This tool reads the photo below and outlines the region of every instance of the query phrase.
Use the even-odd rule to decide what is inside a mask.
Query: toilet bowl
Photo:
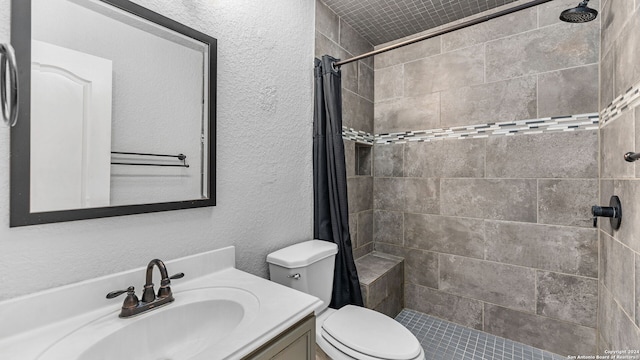
[[[323,305],[316,310],[316,342],[321,349],[334,360],[352,359],[363,360],[424,360],[425,356],[421,345],[412,333],[390,317],[372,310],[352,305],[345,306],[338,310],[329,308],[333,284],[333,275],[337,246],[333,243],[321,240],[311,240],[284,248],[268,255],[267,260],[270,268],[270,280],[315,296],[322,300]]]

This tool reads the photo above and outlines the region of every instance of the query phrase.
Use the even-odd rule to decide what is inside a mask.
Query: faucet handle
[[[138,298],[135,294],[135,289],[132,285],[125,290],[118,290],[110,292],[106,296],[107,299],[111,299],[119,296],[127,292],[127,296],[124,301],[122,308],[132,308],[137,306],[139,302]]]
[[[181,272],[173,275],[165,279],[162,279],[161,284],[161,286],[158,291],[158,298],[164,298],[169,296],[173,296],[170,288],[170,280],[175,279],[179,279],[184,277],[184,273]]]
[[[161,285],[162,287],[170,285],[170,280],[179,279],[184,277],[184,273],[181,272],[173,275],[167,278],[162,279],[161,281]]]

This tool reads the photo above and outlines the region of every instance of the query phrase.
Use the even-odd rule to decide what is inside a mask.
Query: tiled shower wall
[[[371,148],[366,145],[362,147],[356,145],[355,141],[345,140],[345,150],[349,204],[350,230],[355,259],[373,251],[373,205],[372,198],[373,186],[372,167],[371,163],[372,153]],[[342,66],[343,126],[368,133],[373,131],[374,72],[373,67],[373,59],[369,58]],[[316,0],[316,23],[315,56],[330,55],[336,58],[345,59],[373,50],[373,46],[362,37],[321,2]],[[360,161],[356,163],[356,152],[358,152]]]
[[[600,221],[600,281],[598,321],[599,352],[604,354],[606,350],[640,349],[640,178],[640,166],[623,160],[623,154],[630,151],[640,151],[640,107],[619,105],[626,103],[640,85],[640,0],[606,0],[603,4],[602,18],[601,85],[600,109],[604,112],[615,107],[619,114],[605,123],[600,131],[601,144],[600,187],[602,204],[608,204],[611,195],[618,195],[622,201],[623,219],[619,231],[612,231],[608,221]]]
[[[598,285],[598,235],[591,222],[590,207],[598,202],[598,135],[595,129],[472,139],[376,144],[374,151],[374,250],[405,257],[405,303],[408,308],[564,355],[595,354],[596,348]],[[421,130],[598,112],[598,87],[599,21],[583,24],[564,24],[557,19],[563,9],[575,6],[575,0],[559,0],[380,55],[375,58],[375,134]],[[598,8],[597,0],[589,5]]]

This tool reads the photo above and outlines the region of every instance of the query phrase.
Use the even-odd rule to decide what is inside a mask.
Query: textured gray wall
[[[600,187],[601,203],[607,204],[611,195],[618,195],[621,199],[623,210],[623,220],[619,231],[613,231],[607,221],[600,222],[600,281],[598,321],[598,344],[600,353],[610,350],[640,349],[640,227],[640,180],[640,167],[636,164],[628,163],[623,160],[623,154],[629,151],[640,151],[640,107],[631,106],[623,109],[618,117],[607,122],[600,130],[601,146]],[[602,48],[601,55],[600,110],[606,109],[611,102],[622,95],[631,87],[640,83],[640,0],[607,0],[603,2],[602,21]]]
[[[373,211],[372,194],[373,190],[372,163],[372,149],[366,146],[361,148],[353,141],[345,140],[345,151],[349,205],[350,230],[355,258],[360,257],[372,251],[373,247],[372,231],[373,227]],[[373,131],[373,101],[374,79],[373,60],[369,59],[348,64],[341,67],[342,79],[343,109],[343,126],[370,133]],[[345,59],[373,50],[373,46],[357,33],[320,1],[316,0],[316,17],[315,56],[330,55],[336,58]]]
[[[406,307],[564,355],[594,354],[596,350],[596,329],[598,286],[598,232],[591,227],[590,206],[598,202],[598,135],[596,130],[398,144],[374,145],[374,250],[405,257],[405,297]],[[557,20],[561,10],[575,6],[574,0],[560,0],[376,56],[375,63],[375,87],[374,134],[399,132],[598,112],[598,86],[599,20],[588,24],[565,24]],[[589,4],[598,8],[597,0]]]

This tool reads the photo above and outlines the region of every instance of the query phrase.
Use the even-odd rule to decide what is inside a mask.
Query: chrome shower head
[[[598,11],[587,6],[589,0],[584,0],[575,8],[564,10],[560,15],[559,19],[565,22],[574,23],[582,23],[591,21],[595,19],[598,15]]]

